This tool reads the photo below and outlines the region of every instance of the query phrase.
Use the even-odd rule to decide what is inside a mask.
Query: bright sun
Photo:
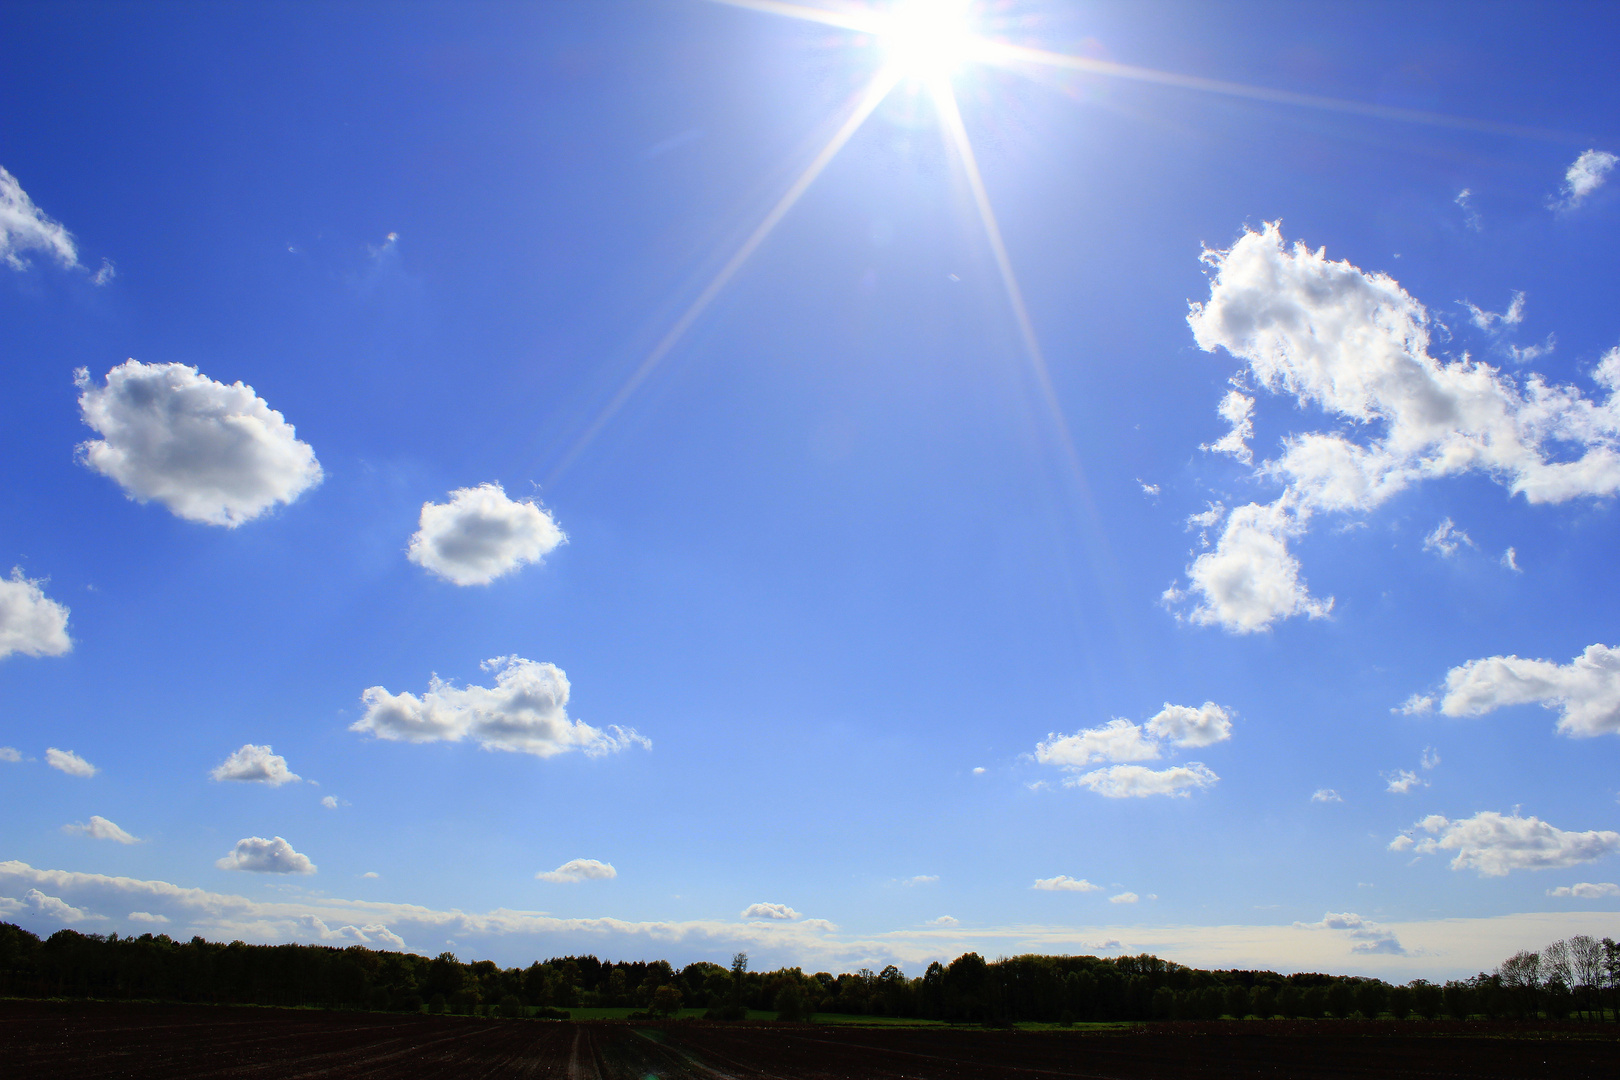
[[[971,39],[967,15],[971,0],[901,0],[889,15],[888,24],[882,33],[890,62],[899,71],[912,78],[931,79],[946,77],[967,58]]]

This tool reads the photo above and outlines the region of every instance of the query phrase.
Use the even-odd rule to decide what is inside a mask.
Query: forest
[[[61,929],[44,940],[15,924],[0,923],[0,996],[18,998],[80,998],[379,1010],[488,1016],[564,1018],[570,1008],[633,1008],[655,1017],[701,1008],[710,1019],[739,1019],[762,1009],[790,1021],[835,1014],[988,1024],[1264,1018],[1530,1018],[1620,1020],[1620,943],[1581,935],[1506,959],[1496,970],[1439,984],[1420,979],[1399,986],[1368,977],[1247,970],[1198,970],[1148,955],[1112,957],[1023,955],[989,961],[973,952],[909,978],[896,966],[836,975],[791,968],[752,972],[746,954],[735,954],[728,966],[700,960],[677,970],[665,961],[608,962],[591,955],[567,956],[504,969],[490,961],[463,962],[447,951],[434,958],[355,946],[222,944],[196,937],[181,942],[162,934],[118,937]]]

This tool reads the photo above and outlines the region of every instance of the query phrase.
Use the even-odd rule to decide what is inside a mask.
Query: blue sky
[[[0,626],[0,916],[30,927],[376,944],[519,963],[559,953],[791,963],[829,970],[983,953],[1152,951],[1188,963],[1429,976],[1471,972],[1568,933],[1620,934],[1620,655],[1615,626],[1620,336],[1612,305],[1620,224],[1614,10],[1601,6],[974,3],[931,7],[600,0],[527,6],[9,6],[0,141],[0,450],[10,465],[0,504]]]

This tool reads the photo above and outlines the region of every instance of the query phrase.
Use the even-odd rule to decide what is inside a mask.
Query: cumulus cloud
[[[1405,715],[1422,715],[1432,712],[1435,702],[1432,695],[1413,693],[1401,705],[1390,710]]]
[[[1149,735],[1182,747],[1203,747],[1231,738],[1230,710],[1211,701],[1207,701],[1198,707],[1165,704],[1162,710],[1147,722],[1146,730]]]
[[[1620,159],[1615,154],[1594,149],[1586,149],[1566,170],[1561,199],[1553,204],[1560,209],[1573,209],[1606,182],[1609,173]]]
[[[320,804],[323,808],[330,809],[337,809],[339,804],[337,798],[332,795],[327,795],[320,800]]]
[[[1456,853],[1449,866],[1454,870],[1473,869],[1481,876],[1503,876],[1512,871],[1563,868],[1597,860],[1620,849],[1620,832],[1594,830],[1579,832],[1561,830],[1533,816],[1505,815],[1492,811],[1482,811],[1467,819],[1450,820],[1441,815],[1429,815],[1388,845],[1394,851],[1412,850],[1421,855],[1451,850]],[[1430,834],[1417,839],[1414,834],[1419,832]]]
[[[1620,897],[1620,884],[1610,883],[1587,883],[1583,882],[1570,886],[1563,886],[1547,890],[1546,895],[1557,898],[1598,899]]]
[[[1427,782],[1422,780],[1416,773],[1409,770],[1396,770],[1389,773],[1381,774],[1387,783],[1387,791],[1399,794],[1406,794],[1416,787],[1427,786]]]
[[[1441,758],[1437,750],[1432,747],[1425,747],[1422,753],[1420,761],[1421,767],[1426,771],[1435,769],[1441,762]]]
[[[785,904],[771,903],[756,903],[749,906],[742,912],[740,917],[747,920],[798,920],[801,914]]]
[[[1087,892],[1100,891],[1102,886],[1094,884],[1085,879],[1075,879],[1067,875],[1060,875],[1045,879],[1037,879],[1032,887],[1036,890],[1047,891],[1066,891]]]
[[[138,839],[111,821],[98,815],[92,815],[87,822],[64,825],[63,832],[85,835],[94,839],[109,840],[128,845],[138,843]]]
[[[89,913],[73,906],[58,897],[47,895],[36,889],[30,889],[23,896],[24,903],[36,913],[45,917],[62,922],[79,922],[96,917]]]
[[[299,918],[298,925],[305,935],[323,942],[339,942],[376,947],[381,946],[398,950],[405,949],[405,941],[383,924],[360,926],[347,924],[332,928],[322,919],[314,915],[304,915]]]
[[[411,537],[408,558],[439,576],[460,586],[484,585],[526,564],[536,563],[567,539],[548,512],[530,500],[514,501],[507,496],[499,483],[488,483],[451,492],[448,504],[424,503],[419,520],[419,530]]]
[[[1289,434],[1276,457],[1254,464],[1254,477],[1282,486],[1275,501],[1236,508],[1227,516],[1218,542],[1186,569],[1187,588],[1172,587],[1164,597],[1173,610],[1190,600],[1184,618],[1241,633],[1264,630],[1283,617],[1324,617],[1332,602],[1310,597],[1289,547],[1319,513],[1367,512],[1423,480],[1479,472],[1535,505],[1614,494],[1620,485],[1620,349],[1610,350],[1592,374],[1602,393],[1596,399],[1532,373],[1517,377],[1467,357],[1445,363],[1429,354],[1431,321],[1425,307],[1387,276],[1326,259],[1325,251],[1285,244],[1277,223],[1246,233],[1226,251],[1205,251],[1203,260],[1213,269],[1210,298],[1191,305],[1188,321],[1198,345],[1207,351],[1223,350],[1244,363],[1250,383],[1323,415],[1325,429]]]
[[[1136,893],[1127,891],[1110,897],[1109,902],[1115,904],[1134,904],[1138,902],[1140,898]]]
[[[278,836],[272,838],[252,837],[239,840],[230,854],[216,861],[216,866],[222,869],[261,873],[288,874],[313,874],[317,868],[308,857],[294,850],[285,839]]]
[[[1322,788],[1315,791],[1311,797],[1311,802],[1324,803],[1330,803],[1343,802],[1342,798],[1336,790],[1328,788]]]
[[[1351,946],[1351,953],[1406,955],[1407,950],[1403,947],[1394,933],[1353,912],[1333,913],[1325,913],[1322,921],[1310,924],[1300,923],[1295,924],[1303,928],[1342,931],[1357,943]]]
[[[1560,711],[1557,730],[1572,737],[1591,737],[1604,734],[1620,734],[1620,649],[1593,643],[1568,664],[1560,665],[1550,660],[1527,659],[1512,655],[1471,660],[1447,673],[1440,709],[1446,715],[1456,717],[1483,715],[1503,706],[1537,704]]]
[[[544,758],[577,749],[589,756],[599,756],[637,746],[651,749],[651,742],[634,731],[614,726],[602,730],[568,717],[566,710],[571,688],[564,672],[554,665],[512,656],[493,658],[480,666],[495,675],[495,687],[469,686],[461,689],[433,676],[428,691],[420,697],[410,693],[393,694],[380,685],[367,689],[361,697],[367,711],[349,729],[385,739],[410,742],[459,741],[470,736],[485,749],[530,753]]]
[[[1094,761],[1137,761],[1159,758],[1161,751],[1157,742],[1146,735],[1142,727],[1126,719],[1116,718],[1104,725],[1064,736],[1052,733],[1037,746],[1036,759],[1043,764],[1053,764],[1070,768],[1084,766]]]
[[[906,879],[902,879],[900,883],[906,886],[915,886],[938,883],[939,878],[937,875],[916,875]]]
[[[145,364],[131,359],[109,371],[104,385],[96,385],[83,367],[75,375],[83,421],[103,437],[78,445],[80,462],[117,482],[130,498],[143,503],[156,500],[185,520],[232,527],[261,516],[279,503],[290,503],[323,478],[311,446],[297,439],[294,427],[244,383],[222,384],[183,364]]]
[[[36,206],[11,173],[0,166],[0,259],[15,270],[26,269],[30,264],[25,252],[41,252],[67,269],[79,266],[77,251],[71,235],[63,226],[49,217]]]
[[[1451,518],[1446,516],[1423,540],[1423,550],[1435,552],[1445,558],[1453,557],[1461,546],[1476,547],[1474,543],[1465,531],[1456,528]]]
[[[126,916],[129,921],[142,924],[161,925],[169,923],[169,919],[163,915],[140,911],[132,911]]]
[[[298,775],[291,772],[284,757],[273,753],[269,745],[244,744],[241,748],[231,754],[209,774],[214,781],[224,781],[262,783],[272,787],[301,780]]]
[[[0,578],[0,660],[16,652],[31,656],[59,656],[71,651],[73,643],[67,632],[68,608],[46,597],[42,589],[43,581],[27,579],[20,568],[13,568],[10,578]]]
[[[52,747],[46,750],[46,761],[49,766],[72,776],[88,778],[93,776],[100,770],[72,751]]]
[[[21,752],[12,747],[6,746],[0,746],[0,762],[15,763],[20,762],[22,758]]]
[[[537,879],[555,883],[576,883],[591,880],[606,880],[616,878],[617,870],[610,864],[593,859],[573,859],[563,864],[554,870],[536,873]]]
[[[937,927],[948,928],[960,925],[959,920],[949,915],[943,915],[926,921],[925,925]]]
[[[1160,795],[1186,797],[1193,791],[1211,786],[1220,778],[1202,763],[1190,762],[1185,765],[1156,770],[1137,765],[1118,765],[1066,778],[1065,785],[1082,786],[1110,798],[1145,797]]]
[[[1161,493],[1161,489],[1159,485],[1153,484],[1149,484],[1137,477],[1137,481],[1144,495],[1151,498],[1157,498]]]

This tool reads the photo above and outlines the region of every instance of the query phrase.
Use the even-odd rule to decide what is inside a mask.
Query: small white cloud
[[[1137,765],[1118,765],[1067,778],[1064,783],[1069,786],[1084,786],[1108,798],[1147,797],[1158,795],[1186,797],[1193,791],[1211,786],[1220,778],[1202,763],[1191,762],[1185,765],[1156,770]]]
[[[0,746],[0,762],[17,763],[22,760],[22,755],[17,749],[7,746]]]
[[[1523,321],[1525,305],[1525,294],[1521,291],[1514,291],[1508,307],[1504,312],[1498,313],[1487,311],[1465,301],[1461,303],[1470,313],[1470,320],[1476,328],[1487,331],[1492,331],[1500,327],[1518,325]]]
[[[132,922],[156,925],[162,925],[171,922],[168,918],[160,914],[155,914],[142,911],[133,911],[128,914],[127,919]]]
[[[983,775],[986,771],[984,767],[974,767],[971,771],[973,775]]]
[[[278,836],[272,838],[252,837],[239,840],[230,854],[216,861],[216,866],[222,869],[261,873],[288,874],[313,874],[317,868],[308,857],[295,851],[285,839]]]
[[[1431,747],[1425,747],[1422,753],[1420,763],[1422,768],[1426,771],[1434,769],[1442,762],[1438,751]]]
[[[72,751],[61,750],[53,747],[46,750],[46,761],[49,766],[72,776],[87,778],[93,776],[100,770]]]
[[[1505,706],[1534,703],[1559,710],[1558,731],[1574,737],[1591,737],[1603,734],[1620,734],[1620,649],[1593,643],[1569,663],[1561,666],[1549,660],[1526,659],[1513,655],[1472,660],[1448,671],[1441,711],[1448,716],[1479,716]]]
[[[1482,231],[1482,223],[1480,215],[1473,207],[1470,201],[1472,194],[1471,189],[1463,188],[1454,199],[1455,204],[1462,208],[1466,215],[1464,221],[1466,227],[1475,232]]]
[[[118,275],[113,261],[104,257],[101,264],[91,277],[92,283],[98,286],[105,285]]]
[[[932,919],[926,921],[925,925],[945,928],[954,927],[960,925],[957,919],[948,915],[943,915],[936,918]]]
[[[1406,955],[1406,951],[1393,933],[1373,922],[1351,912],[1337,913],[1325,913],[1322,922],[1310,924],[1300,923],[1294,924],[1303,928],[1343,931],[1357,943],[1351,946],[1351,953]]]
[[[1620,884],[1612,883],[1587,883],[1583,882],[1570,886],[1564,886],[1546,890],[1546,896],[1558,898],[1599,899],[1620,897]]]
[[[291,772],[284,757],[273,754],[270,745],[244,744],[241,748],[230,754],[224,762],[211,771],[212,780],[219,781],[262,783],[272,787],[301,780],[299,776]]]
[[[66,269],[79,266],[77,251],[70,233],[59,223],[46,216],[21,188],[17,178],[0,166],[0,260],[16,270],[26,269],[30,264],[24,253],[34,251],[46,254]]]
[[[1103,726],[1079,731],[1072,735],[1049,734],[1046,740],[1037,745],[1036,761],[1072,768],[1084,766],[1094,761],[1122,762],[1154,759],[1160,757],[1160,749],[1155,740],[1146,736],[1142,727],[1124,718],[1115,718]]]
[[[1615,154],[1594,149],[1588,149],[1579,155],[1566,171],[1562,190],[1563,198],[1554,203],[1555,208],[1568,210],[1574,208],[1605,183],[1609,173],[1620,159]]]
[[[1161,492],[1160,486],[1155,484],[1149,484],[1139,478],[1135,481],[1138,483],[1144,495],[1151,498],[1156,498],[1160,496]]]
[[[384,945],[397,949],[404,949],[404,940],[382,923],[363,926],[343,925],[333,928],[317,916],[306,914],[297,918],[298,926],[304,933],[321,941],[334,942],[345,942],[361,945]]]
[[[914,875],[916,876],[901,880],[900,884],[907,886],[917,886],[937,883],[940,878],[936,875]]]
[[[749,906],[741,913],[740,917],[749,920],[796,920],[801,917],[799,913],[787,905],[775,903],[756,903]]]
[[[1283,499],[1268,505],[1251,503],[1231,511],[1213,550],[1200,554],[1185,571],[1192,591],[1203,598],[1190,611],[1178,616],[1198,625],[1217,625],[1232,633],[1248,634],[1268,630],[1276,620],[1303,614],[1312,619],[1328,617],[1334,604],[1331,597],[1323,600],[1312,597],[1300,575],[1299,561],[1288,551],[1287,539],[1304,532],[1305,522]],[[1188,595],[1173,587],[1163,594],[1162,603],[1174,610]]]
[[[1528,364],[1552,353],[1556,347],[1556,334],[1549,333],[1548,337],[1541,343],[1521,346],[1506,342],[1502,347],[1511,360],[1516,364]]]
[[[1234,389],[1226,394],[1217,410],[1220,416],[1231,425],[1230,431],[1216,442],[1199,446],[1202,450],[1230,455],[1245,464],[1251,464],[1254,456],[1247,442],[1253,435],[1253,409],[1255,399]]]
[[[1230,738],[1231,732],[1230,710],[1211,701],[1207,701],[1200,707],[1166,704],[1146,725],[1146,732],[1155,738],[1168,741],[1179,747],[1204,747]]]
[[[72,834],[78,834],[101,840],[109,840],[128,845],[138,843],[138,839],[111,821],[98,815],[92,815],[88,822],[63,825],[63,831]]]
[[[1420,715],[1432,712],[1436,701],[1433,696],[1414,693],[1399,706],[1390,711],[1406,715]]]
[[[1311,801],[1317,803],[1342,803],[1343,799],[1336,790],[1328,788],[1322,788],[1316,790],[1311,797]]]
[[[381,875],[378,873],[373,871],[369,871],[362,874],[361,877],[367,879],[379,879]]]
[[[409,559],[456,585],[485,585],[525,564],[536,563],[567,539],[548,512],[530,500],[514,501],[508,497],[499,483],[489,483],[451,491],[449,504],[424,503],[421,511],[418,531],[410,538]]]
[[[44,581],[27,579],[20,568],[13,568],[10,578],[0,578],[0,659],[17,652],[31,656],[59,656],[71,651],[73,643],[67,632],[68,608],[46,597],[42,588]]]
[[[1515,573],[1523,573],[1518,563],[1517,558],[1516,549],[1510,545],[1505,551],[1501,559],[1501,565],[1505,568]]]
[[[413,742],[459,741],[470,736],[485,749],[528,753],[545,758],[577,749],[592,757],[624,750],[632,746],[651,747],[651,742],[631,729],[614,726],[602,730],[568,717],[566,710],[571,688],[564,672],[553,664],[528,660],[514,655],[487,660],[481,667],[495,674],[496,686],[459,688],[432,676],[428,692],[420,697],[410,693],[392,694],[380,685],[369,688],[361,695],[367,711],[349,729],[389,740]]]
[[[1422,780],[1416,773],[1409,770],[1396,770],[1392,772],[1380,774],[1387,782],[1386,790],[1393,793],[1404,794],[1408,793],[1415,787],[1427,786],[1427,782]]]
[[[1620,849],[1620,833],[1598,830],[1579,832],[1561,830],[1537,818],[1484,810],[1467,819],[1450,820],[1439,814],[1427,816],[1388,846],[1394,851],[1414,850],[1421,855],[1447,850],[1457,852],[1450,864],[1452,870],[1474,869],[1480,876],[1505,876],[1511,871],[1563,868],[1597,860]],[[1431,835],[1414,841],[1411,832],[1423,831]]]
[[[337,798],[333,795],[326,795],[320,801],[320,805],[325,808],[330,809],[337,809],[339,804]]]
[[[1423,550],[1435,552],[1442,556],[1448,558],[1456,554],[1461,546],[1476,547],[1467,533],[1460,529],[1456,528],[1451,518],[1446,517],[1423,539]]]
[[[612,865],[595,859],[573,859],[563,864],[554,870],[536,873],[537,879],[555,883],[576,883],[591,880],[607,880],[617,877],[617,871]]]
[[[75,374],[82,420],[103,437],[79,444],[78,457],[84,465],[114,480],[137,502],[159,501],[182,519],[234,528],[296,498],[323,479],[311,446],[297,439],[294,427],[244,383],[222,384],[183,364],[145,364],[131,359],[109,371],[104,386],[96,385],[82,367]]]
[[[1136,893],[1127,891],[1110,897],[1109,902],[1115,904],[1134,904],[1138,902],[1140,898]]]
[[[1067,875],[1059,875],[1048,879],[1037,879],[1032,887],[1036,890],[1047,891],[1063,891],[1086,892],[1100,891],[1102,886],[1094,884],[1085,879],[1075,879]]]

